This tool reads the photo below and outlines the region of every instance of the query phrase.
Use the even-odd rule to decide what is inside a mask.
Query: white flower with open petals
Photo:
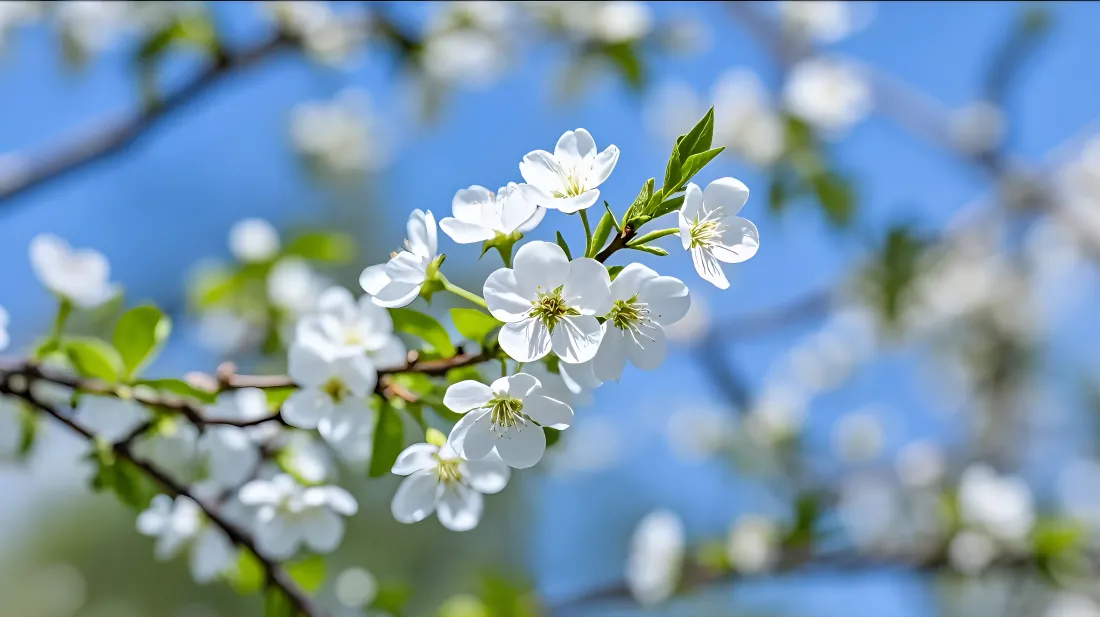
[[[515,232],[525,233],[535,228],[545,215],[545,209],[537,206],[538,194],[528,196],[533,191],[529,186],[510,183],[495,194],[484,187],[476,185],[457,191],[452,201],[453,217],[443,218],[439,223],[440,228],[457,243],[463,244],[488,241],[500,236],[508,236]]]
[[[336,486],[303,487],[287,474],[280,474],[269,480],[254,480],[243,486],[239,492],[239,499],[244,505],[255,507],[255,531],[258,548],[267,556],[278,559],[290,559],[302,544],[319,553],[332,552],[339,544],[344,532],[344,522],[341,516],[353,516],[359,509],[353,496],[344,489]]]
[[[480,520],[483,508],[483,494],[497,493],[505,487],[510,477],[510,469],[495,452],[480,460],[468,461],[461,459],[448,442],[438,446],[428,443],[419,443],[408,447],[399,455],[392,469],[393,474],[407,476],[394,495],[391,510],[396,520],[403,523],[419,522],[435,512],[441,524],[452,531],[466,531],[475,528]]]
[[[598,153],[592,136],[584,129],[565,132],[558,141],[553,154],[543,150],[532,151],[525,156],[520,164],[520,172],[527,183],[545,194],[542,201],[538,205],[570,214],[589,208],[599,200],[599,186],[609,177],[619,158],[619,149],[613,145]]]
[[[639,604],[649,607],[667,600],[674,592],[679,584],[685,553],[685,534],[682,521],[675,513],[663,509],[649,513],[636,527],[632,537],[625,575],[627,585],[632,595]]]
[[[407,223],[406,249],[393,256],[386,264],[368,267],[362,273],[359,280],[364,290],[373,297],[374,303],[384,307],[394,308],[408,305],[418,296],[425,281],[429,265],[436,259],[438,248],[436,222],[431,212],[426,212],[416,209],[411,214]]]
[[[869,114],[873,106],[873,93],[865,78],[858,68],[847,62],[827,57],[813,57],[800,62],[791,69],[783,92],[785,106],[794,115],[817,128],[834,136],[841,134]]]
[[[453,428],[448,441],[459,455],[468,461],[479,461],[495,451],[505,463],[514,468],[527,468],[533,466],[542,458],[546,445],[542,427],[565,429],[572,423],[573,411],[567,404],[543,395],[541,383],[529,374],[520,373],[498,379],[489,386],[473,380],[459,382],[449,387],[444,397],[444,404],[453,411],[464,415]]]
[[[162,494],[153,498],[148,509],[142,512],[137,519],[137,529],[141,534],[156,537],[155,553],[158,560],[171,559],[186,547],[190,546],[190,566],[192,576],[196,582],[203,583],[210,581],[236,564],[236,553],[233,545],[223,531],[209,522],[196,502],[187,497],[172,498]]]
[[[581,258],[570,261],[562,249],[552,242],[531,242],[518,249],[513,262],[514,268],[500,268],[487,278],[483,289],[486,303],[493,316],[504,322],[498,339],[502,349],[517,362],[529,362],[540,359],[552,351],[563,360],[570,363],[582,363],[594,358],[604,333],[595,315],[606,315],[612,307],[609,276],[604,266],[594,259]]]
[[[266,220],[259,218],[247,218],[235,223],[229,231],[229,244],[230,250],[234,257],[242,262],[261,262],[269,260],[275,257],[279,251],[280,241],[277,230]]]
[[[632,263],[625,267],[611,284],[613,306],[602,326],[604,335],[593,363],[594,375],[602,381],[616,380],[620,377],[627,360],[642,370],[656,370],[664,360],[667,350],[667,340],[662,326],[671,324],[683,318],[691,304],[687,286],[676,278],[658,275],[655,271],[639,263]]]
[[[375,304],[369,296],[363,296],[357,301],[347,289],[336,286],[325,290],[318,299],[316,312],[303,317],[297,324],[296,333],[297,340],[313,340],[318,344],[335,346],[341,353],[366,353],[377,368],[384,369],[403,366],[408,358],[405,344],[395,335],[392,319],[387,310]]]
[[[288,354],[288,374],[301,388],[288,397],[282,408],[282,417],[289,424],[298,428],[316,429],[327,442],[340,441],[361,419],[371,416],[365,397],[372,392],[377,382],[377,372],[367,357],[360,353],[338,353],[331,347],[309,344],[299,341],[291,345]]]
[[[719,263],[739,263],[754,257],[759,247],[759,233],[752,221],[736,216],[749,197],[749,189],[737,179],[727,177],[713,181],[703,190],[693,183],[687,185],[684,202],[679,214],[679,233],[684,249],[690,250],[695,268],[699,275],[721,289],[728,289],[729,283]]]
[[[102,304],[118,293],[118,286],[109,282],[109,263],[102,253],[89,249],[74,250],[66,241],[52,234],[42,234],[35,237],[30,244],[30,260],[36,276],[49,290],[69,300],[79,307],[91,308]]]

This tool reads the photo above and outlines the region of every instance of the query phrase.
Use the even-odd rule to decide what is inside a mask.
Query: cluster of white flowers
[[[447,85],[484,86],[495,80],[506,67],[512,42],[509,37],[513,29],[515,8],[502,2],[461,1],[448,3],[430,17],[425,34],[421,62],[428,78]]]
[[[833,57],[817,56],[802,61],[791,69],[784,90],[784,103],[787,111],[829,135],[834,136],[842,134],[868,115],[873,105],[873,98],[871,88],[861,70],[850,62]]]
[[[617,0],[605,2],[552,1],[529,2],[522,5],[548,26],[562,29],[573,37],[582,40],[608,44],[623,43],[637,40],[646,36],[652,31],[654,19],[651,8],[644,2]]]
[[[1034,501],[1030,488],[1022,478],[1009,475],[1000,475],[986,464],[975,464],[963,472],[958,485],[958,502],[959,516],[965,527],[950,541],[949,554],[952,564],[962,572],[971,573],[980,572],[1003,552],[1014,553],[1022,550],[1036,520]]]
[[[315,60],[324,64],[335,65],[345,62],[366,39],[369,30],[367,21],[344,20],[336,14],[328,2],[316,0],[304,1],[271,1],[263,3],[265,9],[282,29],[295,35],[302,43],[304,49]]]
[[[390,148],[387,137],[373,110],[369,95],[364,90],[349,88],[339,92],[330,100],[305,102],[294,108],[289,119],[289,134],[292,145],[306,160],[335,175],[341,175],[377,171],[385,167],[390,161]]]

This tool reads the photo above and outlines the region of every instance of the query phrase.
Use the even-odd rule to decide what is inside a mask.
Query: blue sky
[[[388,64],[374,61],[350,72],[319,71],[292,57],[281,57],[220,87],[160,127],[123,156],[0,206],[0,304],[10,309],[15,342],[25,344],[49,322],[49,296],[35,284],[25,252],[32,236],[47,231],[105,252],[131,299],[179,305],[188,268],[201,257],[226,257],[225,236],[233,221],[259,215],[281,227],[321,220],[340,198],[309,181],[289,151],[284,125],[291,107],[305,99],[325,98],[347,84],[365,87],[400,138],[395,165],[364,194],[347,198],[380,212],[392,240],[364,248],[363,266],[381,258],[398,242],[408,210],[421,207],[445,216],[454,190],[476,183],[493,188],[519,179],[518,162],[528,150],[550,148],[563,130],[589,128],[600,147],[613,142],[623,151],[616,172],[600,190],[620,213],[647,177],[661,175],[669,147],[640,129],[642,102],[613,79],[601,80],[574,103],[555,104],[554,79],[563,62],[559,49],[527,50],[521,67],[485,91],[454,93],[438,122],[424,128],[416,123]],[[535,567],[541,585],[553,593],[574,593],[593,579],[618,576],[628,523],[653,506],[670,506],[683,514],[692,533],[719,532],[730,515],[746,507],[736,483],[720,470],[671,462],[657,434],[642,437],[624,468],[573,482],[548,480],[532,497],[541,505]],[[835,46],[835,51],[872,64],[953,107],[979,95],[990,55],[1014,19],[1017,6],[1001,3],[881,3],[871,26]],[[740,178],[755,192],[742,214],[759,224],[763,247],[752,261],[726,269],[734,285],[721,294],[696,276],[685,253],[641,260],[681,279],[703,295],[716,317],[764,308],[837,279],[860,251],[857,240],[829,228],[810,207],[793,207],[779,220],[766,213],[764,177],[731,158],[721,158],[698,178],[701,183],[727,174]],[[45,146],[132,105],[136,88],[118,53],[98,58],[82,73],[60,72],[57,46],[39,29],[20,34],[0,73],[0,152]],[[900,220],[915,220],[933,230],[985,189],[976,173],[955,159],[916,140],[888,121],[874,116],[833,147],[838,162],[859,178],[861,228],[875,230]],[[1010,152],[1034,163],[1097,116],[1100,82],[1091,78],[1100,4],[1050,5],[1055,23],[1049,39],[1026,65],[1008,99]],[[774,85],[775,70],[752,40],[715,5],[678,3],[654,7],[660,17],[675,12],[700,18],[711,31],[709,48],[695,55],[661,59],[653,65],[656,80],[674,76],[705,92],[724,69],[747,65]],[[837,414],[865,402],[887,399],[902,417],[888,429],[888,445],[895,448],[910,435],[905,427],[925,427],[928,402],[912,379],[898,376],[912,360],[903,354],[886,360],[813,408],[810,427],[826,428]],[[676,352],[657,376],[632,372],[598,392],[597,410],[625,423],[636,413],[657,414],[687,400],[706,400],[715,396],[684,352]],[[908,581],[858,580],[852,594],[877,607],[877,616],[930,614],[929,603]],[[759,382],[771,361],[796,339],[797,332],[730,350],[748,376]],[[805,584],[803,615],[843,615],[849,607],[844,589],[824,578]],[[196,347],[185,331],[156,368],[168,372],[211,368],[212,359]],[[555,229],[578,239],[579,222],[551,214],[532,237],[549,240]],[[477,256],[473,249],[444,241],[448,269]],[[227,9],[235,25],[246,23],[254,6]],[[584,548],[592,541],[609,549],[602,556]],[[494,265],[479,263],[482,275]]]

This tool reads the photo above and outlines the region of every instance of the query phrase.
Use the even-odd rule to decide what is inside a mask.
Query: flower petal
[[[406,306],[416,299],[419,294],[421,289],[421,285],[409,283],[391,282],[374,295],[373,302],[379,306],[389,308],[397,308]]]
[[[522,246],[517,252],[513,260],[515,276],[521,296],[534,300],[538,292],[548,293],[565,284],[570,269],[569,261],[563,250],[555,243],[539,241],[533,241]]]
[[[526,297],[516,280],[515,270],[507,268],[502,268],[491,273],[484,283],[483,293],[490,313],[499,320],[507,323],[521,320],[525,318],[532,305],[531,299]]]
[[[694,222],[705,217],[703,193],[695,183],[688,183],[685,190],[684,201],[679,213],[679,233],[683,247],[686,251],[691,245],[691,227]]]
[[[258,506],[276,503],[282,496],[284,492],[273,482],[265,480],[253,480],[240,488],[238,492],[238,499],[242,504],[250,506]]]
[[[546,445],[545,436],[541,427],[530,425],[520,429],[518,425],[508,429],[505,433],[496,439],[496,449],[502,460],[513,468],[522,469],[531,467],[538,463],[544,454]]]
[[[658,276],[646,281],[639,295],[639,300],[647,304],[649,312],[649,318],[659,324],[666,325],[677,322],[685,316],[691,304],[690,293],[686,285],[678,279],[670,276]]]
[[[491,227],[490,223],[494,206],[494,199],[492,193],[487,188],[477,185],[473,185],[467,188],[458,190],[452,200],[452,211],[454,218],[460,221],[477,225],[481,227]],[[446,218],[440,221],[440,227],[444,227]]]
[[[649,323],[639,325],[640,332],[634,334],[632,339],[628,338],[626,346],[627,354],[632,363],[640,369],[648,371],[657,369],[663,362],[667,354],[667,340],[663,329],[658,325]]]
[[[492,397],[493,393],[489,386],[474,380],[465,380],[449,386],[444,396],[443,402],[447,408],[457,413],[465,413],[473,409],[484,407]]]
[[[505,324],[501,329],[498,336],[498,341],[502,349],[512,358],[518,362],[531,362],[546,356],[550,352],[552,347],[550,331],[543,323],[536,319],[529,318],[518,322]]]
[[[278,516],[257,525],[255,531],[257,543],[262,553],[269,557],[280,560],[286,560],[293,556],[301,542],[302,536],[302,531],[300,527]]]
[[[623,331],[605,322],[603,326],[605,334],[592,364],[595,376],[602,381],[618,380],[621,376],[627,360],[627,347],[629,343]]]
[[[233,545],[220,529],[209,525],[199,534],[191,548],[190,555],[190,568],[193,579],[200,584],[210,581],[236,563],[236,553]]]
[[[356,302],[351,292],[342,286],[333,286],[324,290],[318,298],[317,307],[318,312],[330,314],[337,318],[340,322],[347,322],[355,319],[358,313]]]
[[[407,224],[407,238],[409,251],[418,257],[430,260],[435,258],[437,250],[437,239],[436,222],[431,212],[424,212],[416,208],[410,215]]]
[[[431,469],[437,466],[434,457],[439,451],[439,447],[426,443],[418,443],[408,447],[399,454],[391,470],[393,474],[407,476],[418,471]]]
[[[718,178],[709,184],[703,192],[703,200],[708,212],[721,211],[725,216],[735,214],[742,208],[749,198],[749,189],[740,181],[732,177]]]
[[[390,279],[385,272],[385,263],[379,265],[371,266],[364,269],[361,274],[359,280],[361,287],[370,295],[376,295],[385,287],[391,283]]]
[[[413,523],[421,521],[432,513],[436,507],[438,483],[438,479],[433,471],[423,470],[414,473],[404,480],[398,488],[391,503],[391,512],[396,520],[402,523]]]
[[[728,263],[741,263],[751,258],[757,253],[759,246],[759,233],[755,225],[750,221],[741,217],[731,216],[722,222],[727,226],[722,235],[721,246],[712,247],[715,257],[721,261]]]
[[[527,224],[538,211],[538,201],[529,199],[528,195],[532,190],[513,183],[499,191],[497,199],[500,210],[501,233],[510,233]]]
[[[377,382],[377,371],[369,358],[359,352],[338,357],[333,363],[332,368],[335,375],[348,390],[356,397],[363,397],[375,389]]]
[[[504,489],[510,478],[510,469],[495,452],[482,459],[473,461],[465,461],[460,463],[463,479],[470,487],[479,492],[490,494],[496,493]]]
[[[322,507],[347,516],[351,516],[357,513],[359,505],[351,493],[341,487],[331,485],[307,488],[303,493],[302,500],[307,506]]]
[[[476,527],[480,520],[483,508],[483,498],[481,494],[469,487],[458,484],[452,484],[445,487],[438,503],[437,515],[441,524],[446,528],[452,531],[467,531]]]
[[[405,366],[407,362],[407,350],[404,342],[396,336],[390,335],[382,346],[377,348],[368,350],[368,355],[377,370],[394,370]]]
[[[594,188],[590,188],[579,195],[572,197],[553,199],[547,206],[566,214],[570,214],[590,208],[598,202],[600,194],[599,190]]]
[[[573,411],[569,405],[546,396],[536,394],[528,397],[523,402],[523,413],[543,426],[560,430],[570,427],[573,417]]]
[[[518,373],[514,375],[500,378],[492,382],[490,387],[494,393],[499,392],[503,392],[514,398],[522,399],[534,391],[541,389],[541,384],[537,378],[527,373]]]
[[[566,362],[575,364],[588,361],[594,357],[597,352],[603,333],[601,326],[595,317],[587,315],[565,317],[556,325],[551,337],[553,351],[560,358]]]
[[[574,131],[567,131],[560,137],[555,147],[554,157],[564,166],[578,165],[584,158],[596,156],[596,144],[588,131],[582,128],[578,128]]]
[[[535,229],[541,222],[545,216],[547,209],[544,207],[537,207],[536,210],[529,219],[519,226],[516,230],[521,233],[527,233]],[[534,203],[543,203],[541,200]],[[549,202],[549,199],[544,200]]]
[[[595,188],[601,185],[610,175],[616,166],[620,152],[616,145],[610,145],[601,153],[593,157],[585,186],[589,188]]]
[[[541,189],[547,193],[564,192],[563,181],[565,172],[553,155],[543,150],[536,150],[525,155],[519,166],[521,174],[525,182]],[[545,203],[538,203],[544,207],[552,207]]]
[[[658,273],[650,268],[638,262],[633,262],[624,267],[610,284],[612,299],[624,301],[628,300],[634,296],[640,294],[646,282],[658,277]]]
[[[721,268],[720,263],[709,249],[699,247],[691,249],[691,253],[694,266],[697,272],[701,277],[710,282],[720,289],[728,289],[729,283],[724,273]]]
[[[333,412],[333,402],[329,395],[317,389],[308,388],[299,390],[291,394],[283,404],[280,416],[290,425],[302,429],[315,429],[322,418],[326,417]]]
[[[327,508],[320,507],[312,510],[305,518],[302,531],[306,543],[309,548],[318,553],[328,553],[336,549],[344,534],[345,525],[343,520],[338,514]]]
[[[461,457],[468,460],[478,460],[486,457],[498,441],[498,435],[494,432],[490,413],[487,411],[470,414],[475,420],[471,423],[467,422],[463,428],[459,438],[453,441],[452,445]],[[453,435],[459,427],[457,423],[455,429],[451,429]]]
[[[469,430],[472,427],[483,417],[488,414],[488,409],[481,409],[465,414],[452,428],[446,443],[439,453],[440,457],[445,458],[457,456],[462,457],[465,450],[465,440]]]
[[[385,266],[385,273],[392,282],[420,284],[425,280],[426,259],[407,251],[402,251],[390,259]]]
[[[295,383],[304,388],[320,386],[329,380],[333,374],[331,368],[331,361],[328,350],[319,341],[311,340],[307,342],[296,342],[291,345],[288,351],[288,374]]]
[[[610,290],[611,283],[608,272],[604,265],[594,259],[584,258],[578,258],[569,263],[569,273],[565,282],[562,295],[568,306],[578,308],[583,315],[604,315],[612,308],[612,298]]]
[[[447,217],[440,221],[440,228],[456,243],[463,244],[481,242],[494,238],[496,234],[494,230],[477,223],[472,223],[460,220],[456,218]]]

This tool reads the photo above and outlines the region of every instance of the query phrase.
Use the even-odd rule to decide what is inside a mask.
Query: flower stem
[[[39,347],[36,355],[40,359],[53,352],[59,348],[65,326],[73,308],[71,301],[67,298],[61,297],[56,316],[50,332],[46,341]]]
[[[592,245],[592,236],[589,222],[586,211],[582,209],[579,213],[581,219],[585,234],[586,243],[584,255],[586,257],[590,256]]]
[[[450,282],[441,272],[438,275],[445,291],[452,293],[469,301],[474,304],[487,309],[487,304],[483,298]]]

